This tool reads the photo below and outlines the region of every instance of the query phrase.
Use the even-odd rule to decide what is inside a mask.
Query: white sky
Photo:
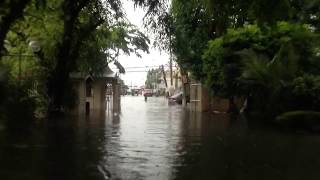
[[[133,54],[129,56],[123,55],[119,56],[118,60],[126,70],[126,74],[122,74],[120,77],[124,80],[126,85],[133,86],[140,86],[145,84],[147,72],[129,72],[132,71],[147,71],[150,69],[155,68],[159,66],[168,64],[169,60],[169,56],[165,51],[160,52],[159,50],[153,48],[151,42],[150,47],[150,54],[143,53],[141,58],[140,58]],[[145,15],[145,11],[140,8],[134,8],[134,5],[132,1],[125,0],[123,3],[123,7],[127,15],[128,20],[133,24],[137,26],[141,30],[139,31],[146,32],[143,28],[143,16]],[[112,62],[109,67],[115,72],[115,67]],[[126,68],[128,67],[145,67],[143,68]],[[149,39],[153,39],[153,38],[149,36]]]

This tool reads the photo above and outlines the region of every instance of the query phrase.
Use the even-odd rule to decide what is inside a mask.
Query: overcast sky
[[[121,79],[123,79],[127,85],[131,86],[131,84],[134,86],[139,86],[144,85],[146,78],[147,72],[131,72],[134,71],[146,71],[152,68],[162,65],[168,64],[169,60],[169,56],[166,52],[160,51],[151,47],[150,48],[150,54],[143,53],[141,58],[140,58],[133,54],[129,56],[124,55],[120,56],[118,60],[126,70],[126,74],[121,75]],[[139,8],[135,8],[132,1],[123,0],[123,7],[125,11],[130,22],[138,27],[142,32],[146,32],[143,28],[143,17],[145,13],[144,9]],[[111,69],[115,71],[114,68],[113,62],[110,66]],[[131,67],[145,67],[143,68],[129,68]],[[148,37],[151,39],[153,37]],[[146,68],[146,66],[149,67],[150,68]]]

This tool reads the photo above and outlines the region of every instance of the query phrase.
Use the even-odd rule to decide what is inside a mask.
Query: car
[[[134,96],[138,96],[139,94],[139,89],[132,89],[131,91],[131,95]]]
[[[146,97],[150,97],[153,96],[152,89],[146,89],[143,91],[143,95]]]
[[[168,103],[171,104],[176,104],[174,103],[178,104],[182,104],[183,94],[184,93],[180,92],[168,98]]]

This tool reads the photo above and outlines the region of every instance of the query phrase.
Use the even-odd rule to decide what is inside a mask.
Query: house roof
[[[125,74],[125,68],[117,61],[114,62],[114,63],[119,70],[119,71],[121,74]]]
[[[104,73],[103,73],[99,75],[92,76],[91,74],[80,72],[74,72],[70,73],[70,78],[75,79],[85,79],[89,78],[89,77],[94,79],[97,78],[108,78],[117,79],[117,74],[110,69],[108,65],[105,68]]]
[[[105,71],[102,76],[102,77],[111,78],[117,78],[117,74],[111,70],[109,66],[107,66],[105,67]]]

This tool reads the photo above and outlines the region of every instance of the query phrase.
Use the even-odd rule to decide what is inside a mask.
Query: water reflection
[[[104,134],[104,119],[89,120],[80,118],[76,120],[72,118],[58,119],[54,122],[49,123],[37,124],[29,134],[13,134],[9,132],[2,132],[0,135],[1,139],[0,148],[0,177],[7,180],[26,179],[40,180],[47,179],[51,180],[62,179],[102,179],[101,173],[98,171],[97,166],[100,163],[103,156]]]
[[[189,112],[178,105],[168,106],[166,99],[162,98],[149,98],[146,103],[142,97],[124,97],[122,101],[122,112],[118,114],[113,112],[93,113],[89,116],[73,117],[57,120],[53,123],[46,123],[38,124],[27,134],[14,135],[0,130],[0,178],[7,180],[28,179],[39,180],[47,179],[51,180],[62,179],[88,179],[93,180],[108,179],[214,179],[218,180],[233,179],[319,179],[320,161],[318,157],[320,150],[320,136],[301,135],[282,133],[270,130],[248,128],[245,119],[230,119],[227,114],[210,114]]]
[[[213,121],[210,114],[194,113],[188,111],[179,106],[168,106],[165,98],[149,98],[147,102],[143,102],[143,98],[139,97],[123,97],[122,111],[121,115],[116,119],[109,117],[107,123],[106,137],[109,138],[105,147],[108,154],[106,157],[105,163],[110,170],[112,177],[117,177],[121,179],[175,179],[180,168],[187,166],[191,168],[194,162],[188,160],[187,156],[191,155],[198,156],[203,142],[213,133],[220,134],[225,132],[229,125],[229,120],[226,114],[218,114]]]

